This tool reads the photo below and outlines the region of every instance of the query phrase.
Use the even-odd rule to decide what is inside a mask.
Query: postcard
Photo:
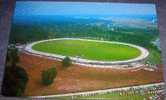
[[[155,4],[123,3],[99,2],[75,2],[41,1],[17,1],[16,3],[12,21],[12,24],[6,59],[5,72],[3,83],[2,92],[4,96],[24,96],[34,98],[57,98],[65,100],[72,99],[98,99],[121,100],[163,100],[164,89],[163,66],[161,59],[161,52],[156,9]]]

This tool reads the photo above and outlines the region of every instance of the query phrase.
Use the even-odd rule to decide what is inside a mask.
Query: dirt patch
[[[160,82],[164,81],[163,80],[163,65],[158,65],[159,69],[152,72],[141,69],[136,71],[132,71],[135,69],[127,70],[123,70],[103,68],[93,68],[85,67],[78,65],[73,65],[66,69],[62,68],[61,63],[61,62],[33,55],[25,53],[20,53],[20,62],[21,66],[25,69],[28,75],[29,79],[28,83],[26,87],[25,94],[26,96],[43,95],[47,95],[65,93],[76,92],[81,91],[94,90],[111,88],[128,86],[144,84]],[[43,86],[41,83],[41,75],[42,71],[50,67],[56,67],[58,73],[56,78],[53,84],[49,86]]]

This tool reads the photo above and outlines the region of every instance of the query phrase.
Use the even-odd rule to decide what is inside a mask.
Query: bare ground
[[[163,80],[163,67],[162,65],[158,65],[159,69],[152,72],[141,69],[139,70],[135,69],[123,70],[103,68],[91,68],[78,65],[72,65],[68,68],[62,68],[61,63],[60,61],[51,60],[43,57],[35,56],[30,54],[24,53],[20,53],[20,64],[26,71],[28,75],[29,79],[29,80],[26,87],[25,94],[27,96],[44,95],[48,95],[66,93],[82,91],[94,90],[111,88],[128,86],[144,84],[162,82]],[[41,75],[42,71],[50,67],[56,67],[58,73],[56,78],[53,84],[49,86],[43,86],[41,83]]]

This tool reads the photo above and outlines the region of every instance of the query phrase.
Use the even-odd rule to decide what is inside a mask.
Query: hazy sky
[[[18,1],[16,2],[15,15],[53,15],[125,15],[155,15],[156,13],[155,5],[153,4],[141,4],[117,3],[109,3],[85,2],[57,2],[35,1]]]

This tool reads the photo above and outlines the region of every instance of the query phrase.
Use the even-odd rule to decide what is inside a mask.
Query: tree
[[[54,68],[50,68],[48,69],[43,71],[42,74],[42,84],[47,86],[53,83],[54,80],[57,74],[56,69],[57,68],[52,67]]]
[[[16,45],[9,45],[7,52],[7,56],[6,61],[7,66],[16,66],[16,65],[19,61],[18,53],[18,49],[14,46]]]
[[[71,59],[69,57],[65,57],[62,62],[62,66],[65,67],[69,67],[71,64]]]
[[[16,46],[10,46],[8,49],[7,53],[6,64],[5,69],[4,78],[2,86],[2,94],[5,96],[22,96],[24,92],[28,79],[28,76],[25,70],[21,67],[17,65],[18,61],[19,61],[18,56],[18,52],[17,48],[14,47]]]

